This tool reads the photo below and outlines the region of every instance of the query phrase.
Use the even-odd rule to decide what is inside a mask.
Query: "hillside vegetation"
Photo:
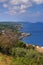
[[[12,55],[11,56],[0,53],[0,65],[43,65],[43,54],[37,52],[37,51],[30,49],[32,50],[21,48],[15,48],[14,51],[12,49]]]
[[[41,53],[37,51],[36,50],[35,46],[34,46],[30,44],[26,44],[19,39],[20,35],[21,37],[21,32],[18,30],[22,29],[20,27],[20,25],[14,24],[16,25],[12,24],[0,24],[0,65],[43,65],[43,53]]]

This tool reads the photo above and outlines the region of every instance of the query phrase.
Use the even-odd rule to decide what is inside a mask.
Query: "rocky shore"
[[[32,35],[29,33],[21,33],[21,37],[20,35],[19,39],[23,39],[22,38]]]

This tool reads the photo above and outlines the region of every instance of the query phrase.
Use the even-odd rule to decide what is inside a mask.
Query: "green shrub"
[[[26,48],[26,44],[23,42],[19,40],[17,44],[15,44],[15,48],[16,47]]]
[[[31,49],[29,50],[29,49],[24,49],[24,48],[16,48],[16,58],[14,57],[14,61],[13,62],[14,62],[14,65],[43,65],[43,54],[41,54],[40,53],[34,50]],[[25,52],[24,54],[23,53],[21,54],[21,51]],[[22,56],[22,54],[24,55]],[[26,53],[26,54],[25,54]]]
[[[35,47],[33,45],[29,44],[27,48],[29,49],[33,49],[34,51]]]
[[[13,48],[9,50],[11,51],[9,51],[11,55],[20,57],[24,57],[26,54],[27,49],[26,51],[26,49],[17,47],[18,48]]]

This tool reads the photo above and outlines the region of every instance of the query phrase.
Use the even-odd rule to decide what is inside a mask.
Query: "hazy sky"
[[[43,0],[0,0],[0,21],[22,21],[35,22],[43,22]]]

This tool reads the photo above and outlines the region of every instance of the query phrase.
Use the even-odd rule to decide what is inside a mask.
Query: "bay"
[[[39,45],[39,46],[43,46],[43,23],[33,23],[25,22],[20,23],[23,25],[23,29],[21,29],[22,32],[29,33],[32,35],[27,37],[26,37],[22,39],[22,41],[28,44]]]

